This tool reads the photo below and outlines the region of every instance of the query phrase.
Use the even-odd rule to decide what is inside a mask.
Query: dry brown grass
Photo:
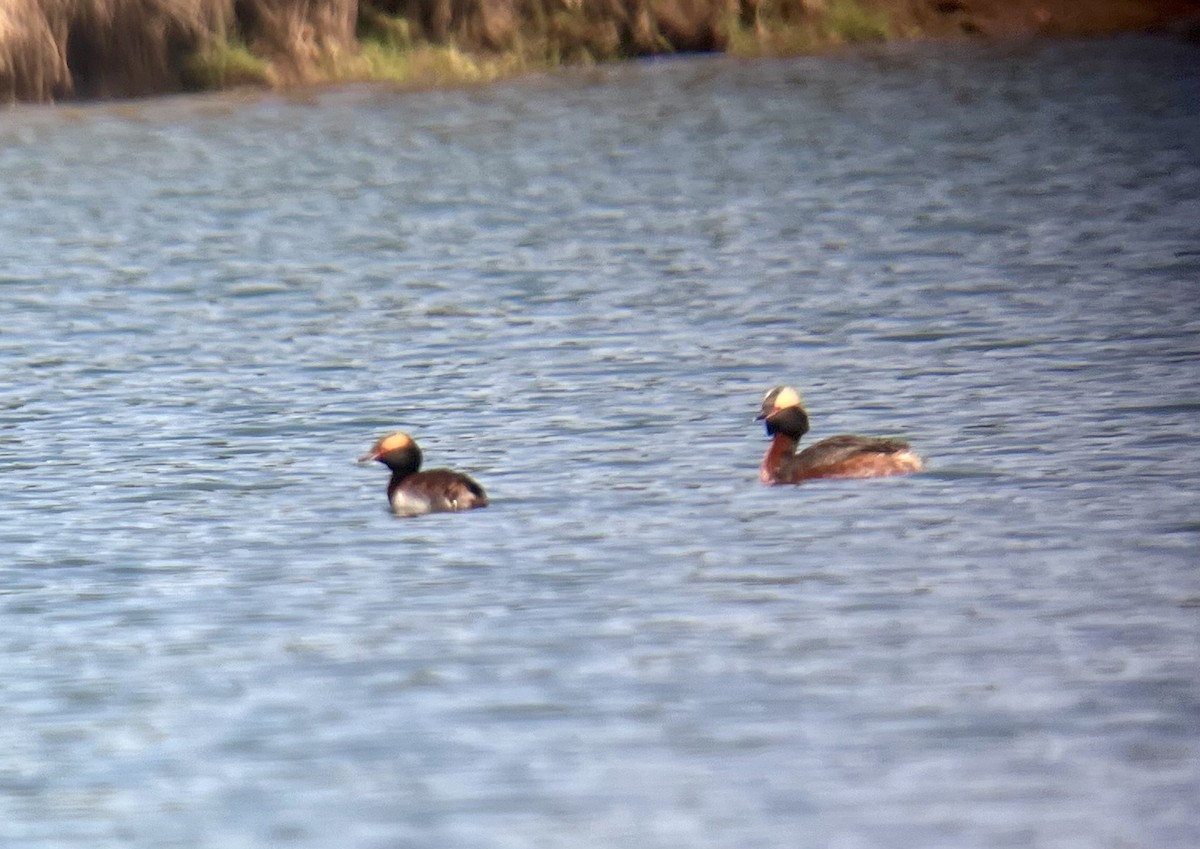
[[[107,97],[146,94],[177,89],[180,85],[177,56],[194,49],[224,28],[231,4],[226,0],[6,0],[0,10],[0,97],[37,101],[73,96]]]
[[[255,0],[248,2],[235,3],[237,15],[235,37],[253,52],[271,62],[277,79],[285,83],[303,83],[313,81],[323,64],[355,49],[355,30],[358,8],[358,0]]]
[[[799,52],[868,38],[1091,34],[1156,25],[1198,13],[1198,0],[0,0],[0,101],[45,101],[64,98],[137,96],[190,88],[245,84],[282,85],[361,76],[380,68],[385,80],[434,66],[439,80],[460,66],[471,80],[506,73],[511,69],[594,61],[667,52],[728,51],[746,54]]]
[[[3,101],[28,100],[40,101],[50,99],[71,86],[65,55],[51,19],[44,15],[37,0],[9,0],[0,5],[0,97]]]
[[[362,0],[384,14],[403,15],[414,24],[419,35],[436,43],[451,43],[464,50],[517,50],[535,60],[554,63],[682,51],[713,51],[725,47],[731,17],[736,20],[741,0],[426,0],[420,3],[400,0]]]
[[[903,2],[888,0],[870,0],[888,14],[900,36],[946,38],[966,36],[992,38],[1036,36],[1097,36],[1119,32],[1151,29],[1200,17],[1200,3],[1195,0],[910,0]]]
[[[238,40],[274,64],[280,81],[307,81],[311,69],[327,54],[354,50],[357,0],[0,0],[0,97],[9,100],[45,101],[67,97],[130,97],[179,90],[190,83],[189,59],[216,45]]]
[[[180,88],[179,57],[197,49],[224,30],[231,18],[227,0],[58,0],[54,2],[43,1],[43,7],[56,6],[69,70],[77,96],[108,97],[152,94]]]

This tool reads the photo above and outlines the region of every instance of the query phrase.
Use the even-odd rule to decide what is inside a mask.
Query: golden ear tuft
[[[785,386],[778,389],[774,399],[774,408],[778,410],[793,407],[802,406],[802,400],[799,392],[795,389],[789,386]]]
[[[396,432],[382,438],[377,442],[376,452],[381,454],[403,449],[407,448],[414,444],[412,438],[407,434],[403,432]]]

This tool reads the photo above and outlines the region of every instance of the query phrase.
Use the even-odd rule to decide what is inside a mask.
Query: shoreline
[[[1137,32],[1165,32],[1200,43],[1200,0],[466,0],[453,6],[444,0],[336,0],[314,5],[298,0],[190,0],[174,18],[143,0],[106,0],[105,17],[96,18],[100,3],[81,4],[78,0],[15,0],[0,15],[0,104],[117,101],[150,96],[252,88],[285,92],[356,83],[381,83],[408,89],[482,84],[562,67],[584,67],[655,56],[721,54],[743,58],[816,54],[864,43],[990,41],[1100,37]]]

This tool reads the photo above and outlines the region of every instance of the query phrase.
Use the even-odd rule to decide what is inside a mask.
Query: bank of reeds
[[[0,0],[0,101],[48,101],[69,98],[112,98],[247,84],[269,86],[366,79],[428,83],[486,80],[525,69],[673,52],[725,51],[743,54],[790,53],[856,41],[924,35],[985,34],[987,28],[1017,21],[1016,29],[1047,28],[1064,20],[1060,7],[1078,17],[1087,6],[1118,17],[1125,28],[1150,23],[1195,0]]]
[[[353,50],[357,17],[357,0],[87,0],[0,0],[0,100],[44,101],[71,97],[86,98],[129,97],[239,82],[283,82],[302,78],[325,54]],[[218,64],[239,45],[243,46],[247,61],[232,66],[228,77],[214,71],[202,59],[212,56]]]

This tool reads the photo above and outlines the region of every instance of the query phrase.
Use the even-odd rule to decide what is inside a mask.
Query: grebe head
[[[381,462],[395,472],[411,473],[418,470],[422,461],[422,453],[416,443],[407,433],[395,432],[379,439],[366,454],[359,458],[358,463]]]
[[[809,420],[799,392],[794,388],[787,386],[776,386],[766,393],[762,402],[761,412],[755,419],[764,421],[767,434],[772,437],[778,432],[798,440],[809,430]]]

